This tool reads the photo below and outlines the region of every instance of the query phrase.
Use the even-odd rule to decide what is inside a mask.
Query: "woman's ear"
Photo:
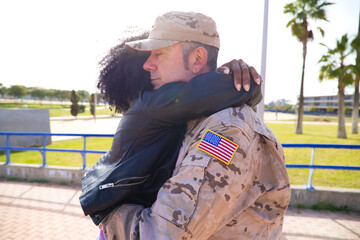
[[[197,49],[193,51],[191,55],[192,59],[191,63],[192,65],[191,67],[192,73],[196,75],[197,74],[204,73],[207,68],[206,69],[208,57],[206,49],[202,47],[198,47]]]

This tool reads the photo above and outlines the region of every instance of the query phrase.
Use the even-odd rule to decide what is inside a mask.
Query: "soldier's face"
[[[152,51],[150,56],[144,64],[143,66],[144,70],[149,71],[151,76],[151,82],[154,86],[154,89],[157,89],[163,85],[170,82],[179,81],[189,81],[193,76],[191,72],[185,68],[183,56],[182,48],[180,44],[175,44],[168,47],[155,50]]]

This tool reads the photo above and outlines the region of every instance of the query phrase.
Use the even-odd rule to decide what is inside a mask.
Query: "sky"
[[[0,82],[7,87],[12,85],[69,90],[86,90],[92,93],[96,90],[96,84],[99,71],[98,63],[110,48],[117,44],[124,37],[129,36],[129,29],[150,29],[157,16],[169,11],[191,11],[200,12],[212,17],[216,22],[221,41],[218,63],[220,65],[233,59],[241,59],[261,72],[261,65],[263,30],[264,0],[225,0],[221,1],[197,0],[170,1],[166,0],[139,0],[135,1],[113,0],[96,1],[92,0],[14,0],[0,2]],[[291,16],[283,13],[284,6],[294,0],[269,0],[267,50],[265,82],[265,103],[281,99],[285,99],[294,105],[299,95],[302,65],[302,44],[292,37],[290,29],[285,27]],[[345,32],[352,38],[356,36],[359,22],[360,0],[332,0],[336,4],[326,7],[328,22],[310,22],[310,28],[314,30],[315,40],[309,43],[305,73],[304,96],[337,95],[337,80],[319,82],[318,78],[320,66],[318,61],[327,49],[318,43],[323,43],[332,48]],[[324,39],[316,29],[319,25],[326,31]],[[345,93],[352,94],[354,88],[348,87]],[[349,58],[349,62],[354,62],[354,55]]]

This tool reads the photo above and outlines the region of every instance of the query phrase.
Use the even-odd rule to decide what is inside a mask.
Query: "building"
[[[304,111],[310,111],[323,112],[323,113],[327,112],[331,112],[331,110],[335,113],[337,113],[338,109],[338,96],[336,95],[330,95],[328,96],[320,96],[304,97]],[[348,108],[352,111],[353,108],[354,94],[350,95],[345,95],[345,108]],[[360,104],[360,99],[359,102]]]

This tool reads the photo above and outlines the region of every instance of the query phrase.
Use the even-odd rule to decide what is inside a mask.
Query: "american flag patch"
[[[238,147],[238,145],[227,139],[226,138],[207,129],[198,145],[197,144],[197,148],[205,152],[218,159],[227,164],[229,164],[236,151]]]

